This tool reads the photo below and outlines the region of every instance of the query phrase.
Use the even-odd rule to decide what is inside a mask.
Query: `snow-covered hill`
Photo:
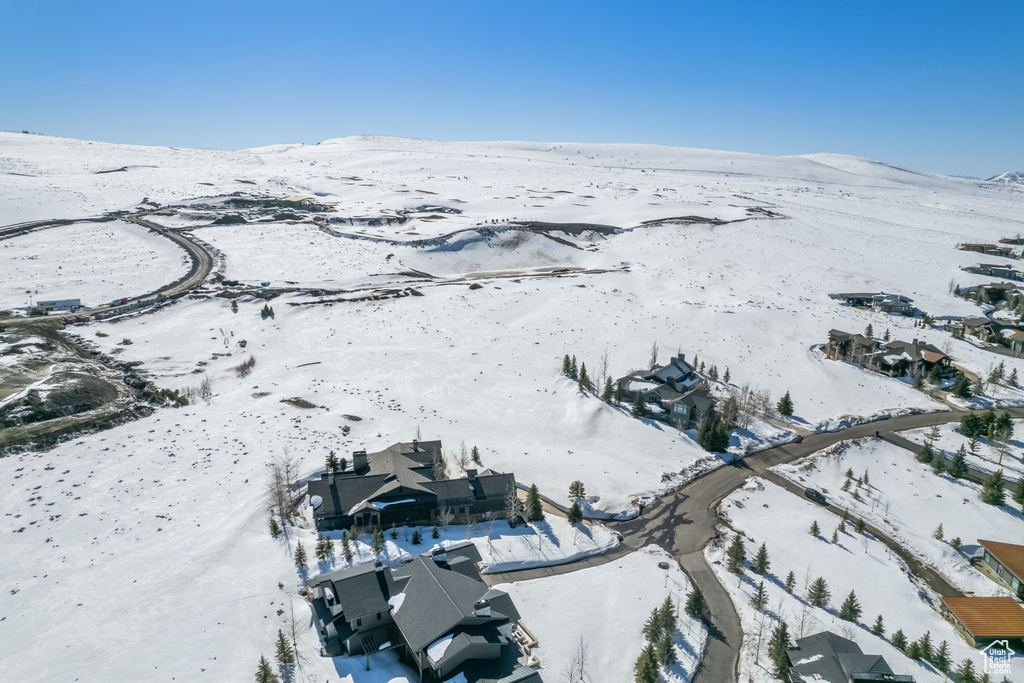
[[[195,297],[133,319],[77,328],[103,351],[140,362],[159,386],[182,389],[210,376],[214,397],[39,452],[0,458],[0,480],[9,482],[0,502],[0,548],[15,561],[0,563],[0,668],[23,680],[243,680],[271,642],[298,584],[286,544],[268,537],[263,494],[266,462],[286,450],[302,460],[303,475],[313,475],[330,450],[377,449],[415,435],[480,446],[484,466],[511,472],[553,498],[564,500],[571,480],[582,479],[597,514],[631,514],[637,503],[722,462],[685,435],[605,405],[557,374],[564,354],[576,355],[595,376],[605,351],[613,377],[646,365],[656,341],[662,362],[678,351],[730,370],[731,382],[791,393],[803,427],[885,411],[942,407],[908,384],[825,359],[815,349],[833,328],[923,339],[942,347],[950,335],[903,318],[841,307],[827,297],[831,291],[898,291],[932,314],[975,315],[980,309],[949,294],[953,282],[963,287],[988,281],[960,270],[978,255],[956,249],[961,241],[993,241],[1024,232],[1024,197],[973,181],[921,173],[865,159],[828,154],[779,157],[644,145],[495,142],[452,143],[369,136],[230,152],[137,147],[4,133],[0,135],[0,223],[95,216],[153,201],[171,210],[150,219],[191,233],[223,254],[222,272],[229,280],[344,291],[331,297],[292,292],[274,299],[275,319],[261,320],[262,300]],[[151,240],[126,240],[115,254],[96,241],[76,256],[55,241],[86,240],[88,222],[0,242],[0,277],[44,291],[140,294],[176,277],[180,252],[159,253]],[[293,196],[311,197],[324,206],[319,225],[302,213],[293,218],[213,226],[218,202]],[[949,353],[979,373],[1000,357],[955,339]],[[366,288],[414,286],[423,296],[354,301]],[[310,650],[311,680],[347,680]],[[250,376],[238,377],[232,368],[251,353],[258,363]],[[524,230],[523,220],[559,224],[546,231]],[[0,308],[22,305],[11,283]],[[307,410],[281,400],[298,397],[317,407]],[[1024,361],[1003,357],[1008,367],[1024,373]]]

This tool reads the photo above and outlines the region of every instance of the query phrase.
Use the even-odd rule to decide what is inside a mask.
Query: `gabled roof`
[[[832,328],[829,333],[829,337],[837,342],[841,342],[851,341],[860,346],[866,346],[872,348],[878,343],[875,340],[860,334],[850,333]]]
[[[879,655],[864,654],[855,642],[826,631],[796,640],[795,647],[789,649],[787,653],[792,664],[793,680],[819,681],[823,683],[847,683],[854,674],[873,674],[881,680],[884,675],[886,680],[912,682],[914,678],[905,676],[895,676],[883,657]]]
[[[389,608],[388,599],[394,594],[401,592],[401,584],[395,581],[391,571],[383,567],[378,571],[374,564],[365,564],[312,578],[305,583],[311,586],[321,586],[329,588],[341,606],[346,620],[351,620],[378,612],[387,612]]]
[[[1024,637],[1024,609],[1011,597],[947,597],[942,599],[948,609],[973,637],[1004,637],[1017,638]]]
[[[1024,545],[1020,545],[979,539],[979,544],[981,545],[1005,567],[1020,580],[1024,582]]]

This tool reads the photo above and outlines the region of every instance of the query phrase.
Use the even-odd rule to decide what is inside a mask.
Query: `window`
[[[378,621],[382,619],[382,613],[380,612],[379,611],[376,615]]]
[[[361,618],[357,618],[356,621],[356,626],[359,627],[362,625],[362,620]]]

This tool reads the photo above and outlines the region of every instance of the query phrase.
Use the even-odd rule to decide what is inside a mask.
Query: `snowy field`
[[[86,217],[149,200],[169,205],[238,192],[246,196],[306,195],[331,206],[331,218],[380,217],[428,203],[456,207],[464,213],[351,231],[405,242],[518,220],[592,222],[626,229],[622,232],[464,233],[423,246],[330,236],[307,224],[220,226],[195,231],[225,254],[225,276],[329,288],[414,282],[424,297],[295,306],[317,298],[292,294],[274,299],[275,319],[260,320],[261,301],[241,300],[236,314],[224,298],[184,299],[150,315],[76,329],[101,349],[142,365],[159,387],[182,388],[212,378],[213,399],[68,442],[48,452],[0,458],[3,551],[13,559],[0,567],[0,636],[7,645],[0,662],[17,680],[74,678],[228,680],[250,672],[282,622],[277,612],[298,587],[287,547],[266,534],[265,464],[286,450],[301,461],[304,476],[322,467],[327,451],[377,450],[416,434],[480,447],[484,466],[513,473],[555,500],[565,501],[571,481],[583,480],[595,515],[618,515],[722,461],[698,448],[690,436],[601,403],[558,374],[563,354],[575,355],[594,376],[606,349],[612,376],[646,366],[656,341],[662,363],[678,351],[730,371],[732,384],[766,387],[776,399],[789,389],[796,407],[795,425],[808,429],[887,411],[943,408],[907,384],[824,358],[816,348],[833,328],[923,339],[942,347],[949,333],[913,327],[913,320],[839,306],[826,295],[834,291],[898,291],[932,314],[976,315],[978,308],[948,294],[950,280],[965,286],[988,281],[960,271],[978,256],[955,249],[959,241],[993,241],[1022,232],[1022,195],[839,155],[776,157],[653,146],[526,143],[446,143],[369,136],[233,152],[132,147],[0,132],[0,214],[5,224],[34,219]],[[158,269],[163,282],[185,271],[180,250],[146,233],[126,248],[59,251],[63,235],[77,224],[0,242],[0,254],[42,254],[14,262],[35,288],[57,295],[66,269],[88,283],[128,276],[100,300],[137,293]],[[970,368],[985,370],[996,357],[964,341],[951,341],[951,354]],[[83,251],[103,263],[96,276],[77,271]],[[258,364],[242,379],[232,368],[252,355]],[[280,401],[294,397],[319,407],[306,410]],[[779,436],[767,427],[752,436],[763,441]],[[734,450],[755,445],[737,435]],[[413,269],[436,277],[400,275]],[[1008,371],[1024,362],[1006,357]],[[640,636],[621,647],[640,648]]]
[[[1001,454],[997,445],[989,443],[986,439],[979,439],[976,446],[978,455],[972,455],[967,451],[966,461],[971,467],[985,473],[991,473],[1001,468],[1008,479],[1019,480],[1024,474],[1024,464],[1021,459],[1024,454],[1024,441],[1016,435],[1012,442],[1008,443],[1005,453]],[[966,450],[971,440],[963,436],[957,430],[959,423],[950,423],[939,427],[941,436],[934,442],[933,446],[946,452],[947,457],[951,457],[962,445]],[[931,429],[920,429],[900,433],[906,438],[922,445],[927,439]],[[1024,434],[1021,421],[1015,421],[1015,430],[1016,434]]]
[[[139,226],[122,221],[93,223],[85,222],[51,228],[0,242],[0,310],[28,306],[30,289],[32,302],[60,299],[80,299],[85,306],[101,306],[115,298],[136,296],[150,292],[185,275],[189,268],[189,259],[185,251],[169,240]]]
[[[918,462],[911,452],[884,441],[871,439],[850,444],[838,454],[825,451],[795,463],[772,468],[779,474],[804,486],[812,486],[826,493],[830,503],[884,530],[904,547],[938,570],[959,589],[979,595],[1007,595],[1011,594],[969,565],[968,557],[979,550],[978,539],[1017,543],[1024,537],[1024,517],[1008,493],[1005,506],[996,507],[982,503],[980,499],[981,485],[947,476],[935,477],[930,466]],[[852,467],[856,478],[869,471],[869,485],[860,488],[858,501],[852,498],[855,485],[847,492],[841,491],[846,471]],[[954,551],[948,541],[958,536],[964,545],[961,552]],[[931,536],[941,522],[945,541],[937,540]]]
[[[496,586],[512,595],[523,621],[540,642],[535,652],[541,661],[541,671],[546,681],[558,681],[573,653],[581,636],[589,652],[588,665],[589,679],[595,683],[619,683],[632,680],[634,663],[644,644],[642,628],[650,613],[670,595],[677,605],[682,605],[692,587],[676,562],[660,548],[651,546],[604,565],[558,576]],[[706,641],[707,631],[702,624],[688,617],[680,609],[676,647],[678,662],[669,669],[663,679],[668,683],[685,683],[691,680]],[[669,569],[659,569],[658,562],[668,562]]]
[[[905,565],[883,543],[856,532],[850,524],[835,545],[829,540],[840,519],[805,500],[756,477],[744,487],[726,498],[722,507],[733,528],[743,534],[749,564],[742,576],[727,572],[726,548],[733,538],[731,532],[720,548],[708,547],[706,555],[721,582],[729,592],[740,615],[746,635],[741,656],[740,679],[767,683],[774,680],[766,669],[767,644],[779,618],[785,620],[793,638],[828,630],[856,641],[865,653],[882,655],[896,674],[910,674],[920,683],[939,683],[945,677],[926,663],[912,661],[887,641],[898,628],[913,642],[929,631],[934,647],[946,640],[955,664],[970,656],[980,670],[981,658],[937,611],[941,600],[923,584],[909,578]],[[768,610],[758,613],[750,604],[750,598],[761,578],[748,567],[760,544],[765,542],[771,563],[768,575],[762,578],[768,595]],[[820,576],[825,579],[831,594],[830,609],[812,607],[805,602],[808,584]],[[839,619],[839,607],[852,589],[863,610],[859,625]],[[869,630],[879,613],[883,616],[887,639],[874,636]],[[797,583],[791,596],[783,587],[788,572],[793,571]],[[816,538],[807,533],[813,520],[818,520],[822,534]],[[1013,672],[1024,677],[1024,660],[1017,659]]]

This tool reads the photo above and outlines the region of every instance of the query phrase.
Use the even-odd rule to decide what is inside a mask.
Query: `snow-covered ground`
[[[979,439],[976,446],[977,450],[976,456],[967,451],[966,460],[971,467],[985,473],[991,473],[1001,468],[1009,479],[1019,480],[1024,474],[1024,463],[1021,458],[1024,453],[1024,441],[1018,436],[1006,445],[1005,452],[1001,454],[998,444],[989,443],[986,439]],[[940,435],[933,445],[937,449],[944,450],[949,458],[962,446],[968,448],[970,440],[958,432],[959,423],[950,423],[939,427]],[[902,432],[901,435],[915,443],[922,444],[927,440],[931,431],[930,428]],[[1024,434],[1024,428],[1019,420],[1015,422],[1015,431]]]
[[[1011,594],[969,565],[968,557],[979,550],[977,539],[1015,543],[1024,537],[1024,516],[1007,494],[1007,505],[996,507],[982,503],[980,499],[981,485],[947,476],[935,477],[930,466],[918,462],[911,452],[884,441],[869,439],[831,449],[794,463],[773,468],[779,474],[804,486],[812,486],[824,492],[831,503],[882,529],[906,548],[937,569],[961,590],[980,595],[1007,595]],[[860,487],[858,500],[853,500],[854,484],[847,493],[841,490],[847,470],[852,468],[857,478],[869,472],[869,485]],[[958,553],[949,544],[949,539],[961,538],[964,547]],[[936,540],[932,535],[941,522],[945,541]]]
[[[162,310],[118,323],[100,323],[77,329],[108,353],[126,336],[119,359],[142,362],[161,387],[198,385],[205,372],[213,381],[214,398],[75,440],[44,453],[0,458],[0,481],[10,482],[0,503],[4,555],[15,559],[0,564],[0,667],[18,677],[69,680],[87,673],[110,681],[154,677],[223,680],[253,668],[260,652],[268,652],[281,619],[275,613],[297,580],[286,548],[267,535],[264,501],[265,463],[287,449],[311,476],[331,449],[374,451],[420,432],[453,448],[462,440],[481,449],[483,466],[514,473],[555,500],[565,500],[570,482],[584,481],[594,515],[630,514],[638,503],[721,463],[671,427],[631,418],[557,376],[563,354],[573,354],[595,375],[606,349],[609,375],[646,367],[656,341],[661,361],[677,352],[730,370],[732,384],[767,388],[775,400],[788,389],[805,430],[852,415],[943,407],[910,386],[845,363],[826,361],[816,347],[833,327],[943,345],[949,333],[915,327],[912,320],[838,306],[826,294],[835,291],[898,291],[932,314],[975,314],[978,308],[948,294],[950,279],[965,287],[988,280],[959,270],[975,256],[955,248],[963,240],[993,241],[1019,232],[1023,196],[964,180],[905,171],[878,162],[826,154],[781,158],[660,146],[493,142],[443,143],[369,136],[235,152],[132,147],[0,132],[0,213],[4,223],[133,209],[145,198],[164,205],[240,193],[240,196],[312,196],[329,207],[335,231],[404,242],[486,227],[423,246],[331,236],[303,222],[195,228],[223,253],[226,277],[324,288],[413,284],[425,295],[335,304],[298,294],[273,299],[276,318],[261,321],[262,300],[182,299]],[[105,252],[86,243],[91,231],[112,229],[113,223],[56,228],[0,242],[1,254],[32,245],[39,260],[13,261],[30,283],[11,288],[63,293],[64,270],[98,284],[124,272],[101,301],[151,291],[150,279],[172,280],[183,254],[149,234]],[[626,229],[618,233],[490,232],[515,220],[592,222]],[[393,217],[397,210],[438,203],[464,212],[418,216],[402,225],[345,224],[346,217]],[[970,369],[986,370],[995,357],[965,341],[952,340],[950,353]],[[174,255],[157,278],[150,263],[155,250]],[[257,368],[242,379],[231,369],[252,354]],[[104,264],[93,281],[77,269],[82,261]],[[319,407],[305,410],[280,401],[300,397]],[[69,254],[58,246],[76,239],[82,248]],[[697,216],[696,222],[643,222]],[[168,225],[187,225],[181,218],[163,217]],[[1024,360],[1004,359],[1024,373]]]
[[[929,631],[935,647],[945,639],[955,664],[970,656],[980,666],[980,656],[939,613],[940,599],[927,586],[910,578],[904,563],[880,542],[847,526],[837,545],[829,541],[840,519],[806,500],[755,477],[746,486],[727,497],[722,505],[732,527],[743,534],[748,560],[752,560],[759,546],[765,542],[771,563],[768,576],[760,577],[748,567],[742,576],[727,572],[726,548],[733,538],[731,532],[720,547],[709,547],[705,553],[719,579],[728,590],[741,617],[746,635],[741,656],[740,679],[767,683],[774,680],[766,669],[767,643],[779,618],[785,620],[793,638],[828,630],[856,641],[865,653],[882,655],[896,674],[910,674],[920,683],[938,683],[945,678],[928,664],[912,661],[887,641],[898,628],[913,642]],[[820,576],[825,579],[831,594],[830,609],[813,608],[805,603],[808,584]],[[859,625],[839,619],[839,607],[852,589],[863,609]],[[762,579],[768,595],[768,609],[760,614],[750,604],[750,597]],[[880,613],[883,617],[887,638],[875,637],[869,630]],[[797,580],[793,594],[786,594],[783,583],[791,570]],[[815,538],[807,532],[816,519],[822,534]],[[1013,673],[1024,677],[1024,661],[1017,659]]]
[[[189,259],[185,251],[171,241],[145,228],[123,221],[87,222],[51,228],[0,242],[0,310],[28,306],[30,297],[32,302],[63,299],[80,299],[85,306],[101,306],[116,298],[139,295],[152,291],[185,275],[189,268]]]
[[[472,540],[482,556],[482,573],[495,573],[528,568],[561,564],[610,550],[619,545],[620,536],[603,525],[589,523],[570,525],[564,518],[550,514],[542,521],[510,528],[502,519],[470,525],[452,524],[446,529],[439,527],[437,540],[432,537],[433,527],[418,527],[421,534],[421,543],[414,545],[412,541],[416,527],[399,527],[385,530],[385,545],[380,558],[391,566],[396,567],[438,546]],[[312,574],[329,572],[374,561],[377,557],[371,546],[371,537],[365,533],[352,545],[352,562],[345,561],[341,541],[343,531],[326,532],[336,544],[333,560],[317,561],[311,552],[317,540],[317,534],[310,523],[306,529],[295,528],[289,540],[294,550],[294,544],[301,540],[306,548]],[[391,538],[392,530],[398,538]]]
[[[692,586],[676,562],[659,547],[650,546],[607,564],[553,577],[496,586],[511,595],[526,625],[539,641],[539,647],[534,651],[540,659],[542,675],[549,681],[557,681],[575,652],[581,636],[588,650],[587,668],[590,680],[596,683],[619,683],[632,679],[634,663],[645,644],[641,628],[652,612],[670,595],[677,605],[683,605]],[[707,630],[701,623],[689,618],[680,608],[676,646],[678,662],[667,671],[664,679],[670,683],[685,683],[691,679],[707,639]],[[658,568],[660,562],[668,563],[669,569]]]

